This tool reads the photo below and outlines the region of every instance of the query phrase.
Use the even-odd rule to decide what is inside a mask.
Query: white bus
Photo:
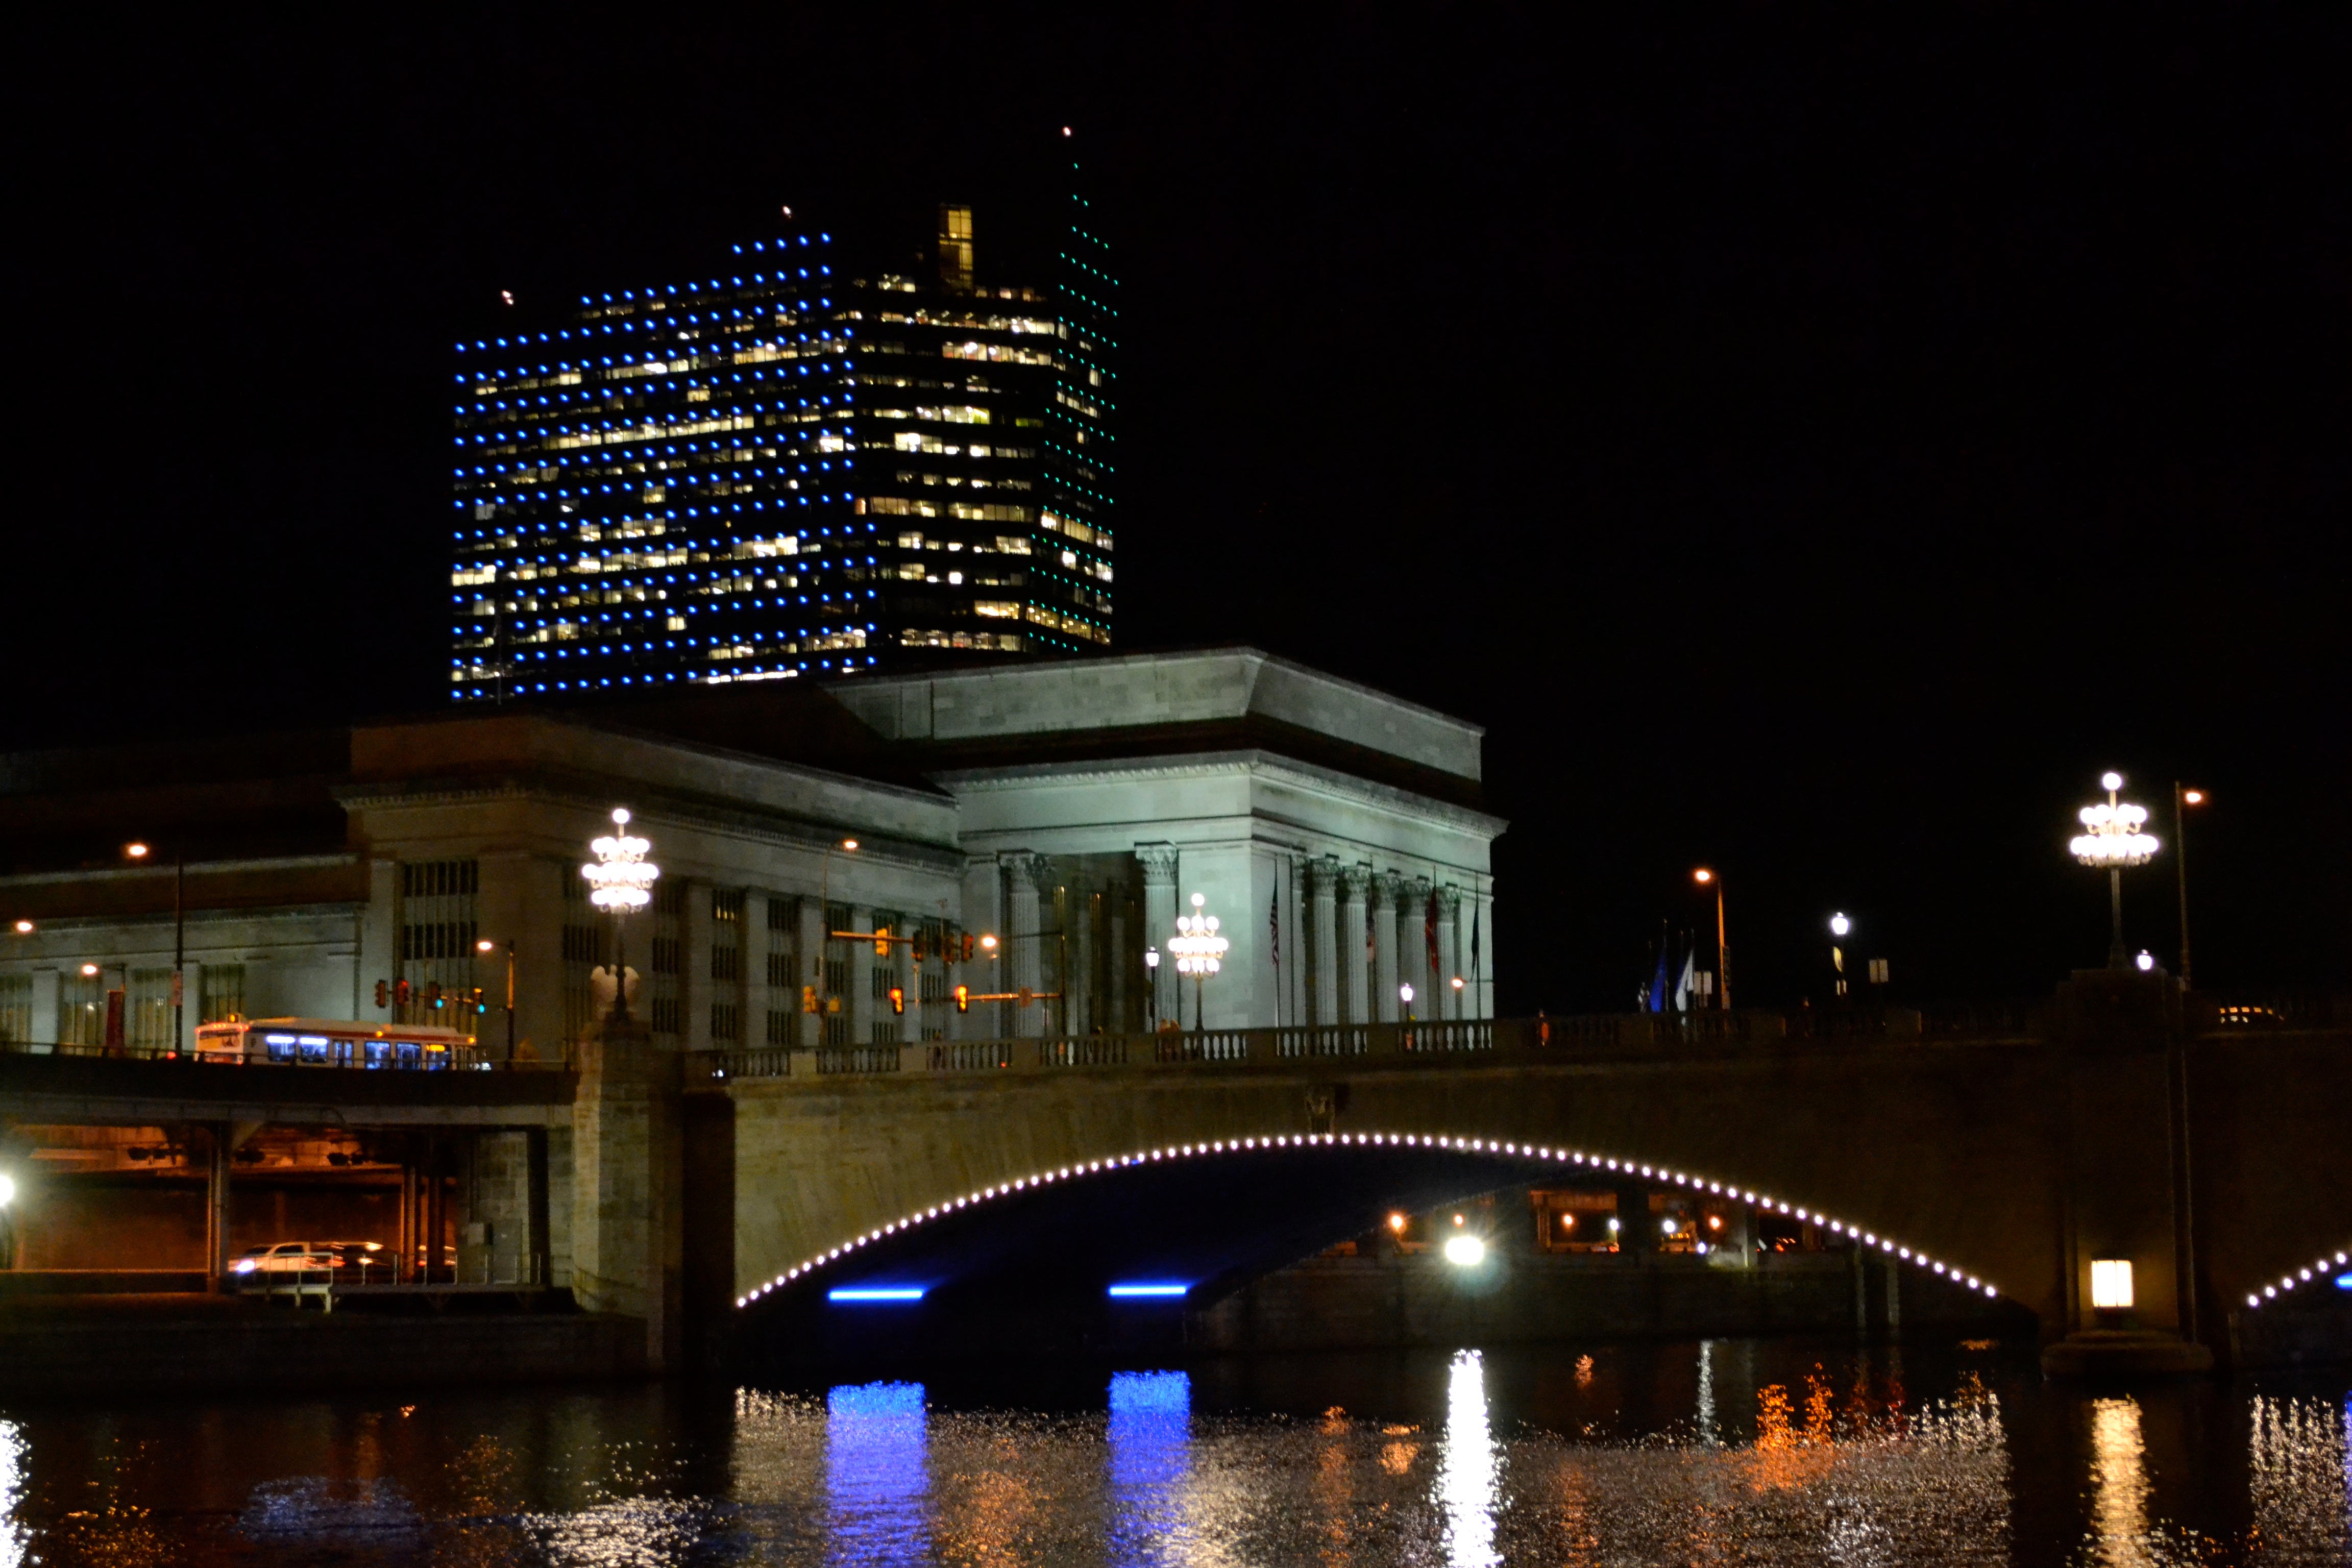
[[[378,1069],[437,1070],[484,1066],[473,1037],[454,1029],[303,1018],[269,1018],[202,1024],[196,1030],[194,1055],[200,1061],[236,1064],[337,1067]]]

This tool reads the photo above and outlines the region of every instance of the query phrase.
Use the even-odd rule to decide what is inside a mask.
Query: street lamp
[[[2148,816],[2144,806],[2120,802],[2117,794],[2125,782],[2122,774],[2110,771],[2100,781],[2108,796],[2105,803],[2083,807],[2077,816],[2087,831],[2070,841],[2069,850],[2080,863],[2109,871],[2111,900],[2111,942],[2107,967],[2113,970],[2126,970],[2129,964],[2123,940],[2120,911],[2120,869],[2146,864],[2159,848],[2158,839],[2142,830]]]
[[[1217,933],[1221,923],[1217,917],[1204,913],[1205,896],[1197,892],[1190,897],[1194,914],[1177,919],[1178,934],[1167,942],[1168,952],[1175,954],[1178,973],[1194,978],[1196,988],[1196,1029],[1204,1027],[1202,984],[1207,977],[1219,973],[1229,942]]]
[[[583,866],[582,874],[591,886],[590,902],[614,917],[616,944],[614,972],[615,993],[613,1017],[628,1018],[624,920],[628,914],[645,909],[652,900],[652,885],[660,873],[657,866],[646,859],[650,841],[625,831],[632,816],[625,808],[615,808],[611,815],[618,833],[594,839],[590,847],[599,859]]]
[[[2179,910],[2179,984],[2184,992],[2191,987],[2190,963],[2185,858],[2185,808],[2202,806],[2210,799],[2206,791],[2193,787],[2186,787],[2175,782],[2175,854]]]
[[[1156,1011],[1156,976],[1162,958],[1158,947],[1148,947],[1142,960],[1147,971],[1147,1006],[1148,1032],[1156,1033],[1158,1026]]]
[[[180,1048],[184,1022],[184,902],[185,858],[184,847],[174,849],[174,953],[171,989],[173,1025],[171,1053],[175,1055]],[[143,841],[133,841],[123,846],[124,856],[134,862],[142,862],[152,853],[151,846]],[[22,921],[19,929],[31,929]]]
[[[1399,994],[1406,1023],[1410,1024],[1414,1021],[1411,1007],[1416,994],[1413,986],[1409,983],[1402,983],[1399,987]]]
[[[1834,940],[1831,950],[1835,974],[1834,989],[1836,995],[1843,996],[1849,993],[1843,965],[1843,942],[1852,930],[1852,922],[1843,911],[1833,913],[1829,921],[1829,929]]]
[[[1703,887],[1712,887],[1715,894],[1717,922],[1717,987],[1720,1009],[1728,1011],[1729,1004],[1724,884],[1721,876],[1710,868],[1701,868],[1694,871],[1694,880]]]

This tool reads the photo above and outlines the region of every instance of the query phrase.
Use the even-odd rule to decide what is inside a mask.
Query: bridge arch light
[[[977,1190],[866,1232],[847,1243],[805,1259],[736,1298],[735,1306],[741,1308],[861,1247],[979,1203],[1054,1181],[1160,1160],[1175,1160],[1249,1149],[1381,1145],[1507,1152],[1517,1158],[1632,1171],[1634,1163],[1576,1149],[1538,1148],[1511,1142],[1408,1132],[1286,1132],[1201,1144],[1169,1145],[1019,1177]],[[1794,1213],[1934,1271],[1958,1283],[1962,1273],[1880,1237],[1812,1209],[1799,1208]],[[1684,1172],[1644,1165],[1642,1172],[1686,1186],[1704,1186],[1709,1192],[1725,1193],[1724,1184]],[[1727,1194],[1762,1208],[1791,1213],[1788,1203],[1732,1186]],[[1998,1297],[2000,1289],[1969,1274],[1968,1289]],[[2289,1274],[2279,1285],[2291,1289],[2297,1281]],[[2312,1267],[2324,1274],[2328,1263],[2324,1258]],[[2265,1294],[2275,1296],[2278,1288],[2264,1286]],[[2335,1261],[2344,1263],[2347,1256],[2338,1251]]]

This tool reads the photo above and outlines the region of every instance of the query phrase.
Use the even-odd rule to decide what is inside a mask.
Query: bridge
[[[2233,1316],[2298,1285],[2352,1236],[2341,1129],[2352,1125],[2352,1024],[2214,1007],[2158,976],[2086,972],[2032,1007],[1480,1021],[690,1053],[659,1052],[625,1022],[581,1046],[575,1069],[418,1075],[0,1057],[0,1119],[17,1126],[69,1121],[425,1128],[509,1143],[513,1179],[472,1180],[458,1207],[500,1258],[547,1258],[583,1306],[643,1321],[648,1366],[805,1334],[846,1300],[909,1304],[906,1325],[1103,1306],[1114,1285],[1166,1291],[1160,1310],[1202,1309],[1262,1275],[1371,1228],[1391,1209],[1423,1210],[1504,1188],[1550,1185],[1675,1193],[1808,1226],[1870,1267],[1914,1277],[1918,1288],[2030,1311],[2044,1342],[2062,1350],[2126,1324],[2153,1342],[2227,1346]],[[2135,1299],[2127,1313],[2094,1305],[2093,1262],[2129,1262]]]

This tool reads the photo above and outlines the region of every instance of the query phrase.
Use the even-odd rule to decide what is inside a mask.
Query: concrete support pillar
[[[585,1050],[573,1112],[575,1193],[572,1226],[572,1290],[582,1308],[643,1320],[647,1369],[658,1371],[676,1363],[680,1332],[684,1232],[680,1098],[677,1058],[654,1050],[642,1020],[607,1018]]]
[[[1462,1018],[1467,1010],[1466,975],[1462,971],[1458,944],[1461,889],[1450,884],[1437,889],[1436,942],[1441,972],[1432,977],[1437,1005],[1430,1010],[1433,1016],[1452,1020]],[[1465,987],[1458,992],[1452,984],[1455,978],[1465,979]]]
[[[1179,915],[1177,889],[1179,854],[1173,844],[1139,844],[1134,851],[1144,870],[1144,944],[1161,952],[1161,963],[1151,973],[1150,1024],[1156,1025],[1176,1020],[1177,975],[1165,944],[1175,932],[1175,921]]]
[[[856,1047],[873,1043],[872,1024],[877,1007],[872,995],[876,961],[872,941],[845,940],[837,945],[846,951],[848,990],[844,1010],[848,1021],[848,1041]],[[856,932],[871,932],[875,928],[876,911],[868,907],[854,905],[849,910],[850,922],[846,929]]]
[[[1377,1016],[1372,1010],[1371,978],[1368,971],[1368,900],[1371,880],[1369,868],[1349,867],[1340,872],[1340,907],[1337,932],[1341,997],[1339,1021],[1352,1025],[1369,1023]]]
[[[1001,856],[1007,892],[1005,947],[1009,949],[1007,991],[1043,990],[1040,954],[1040,917],[1037,879],[1041,871],[1041,857],[1019,850]],[[1014,1002],[1012,1033],[1024,1037],[1042,1037],[1045,1032],[1046,1005],[1038,1003],[1024,1007]]]
[[[1379,873],[1372,878],[1373,994],[1374,1016],[1381,1022],[1398,1022],[1401,1013],[1397,990],[1400,975],[1398,943],[1398,903],[1402,879],[1393,873]]]
[[[1339,1008],[1340,984],[1336,900],[1341,871],[1336,858],[1325,857],[1307,863],[1307,877],[1310,899],[1309,925],[1313,984],[1310,1021],[1317,1026],[1328,1026],[1344,1021]]]
[[[796,918],[796,970],[801,986],[813,987],[821,1005],[824,991],[824,958],[826,945],[824,905],[820,898],[804,895],[799,899]],[[794,1040],[803,1048],[814,1048],[821,1041],[823,1013],[798,1012]],[[802,997],[797,989],[791,1004],[794,1008],[802,1007]]]

